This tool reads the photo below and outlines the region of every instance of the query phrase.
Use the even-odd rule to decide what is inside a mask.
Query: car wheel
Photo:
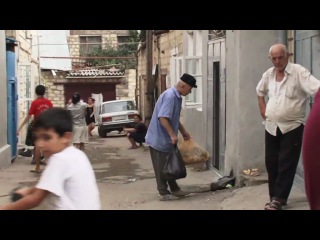
[[[107,137],[107,131],[103,130],[100,128],[98,128],[98,133],[100,137],[105,138]]]

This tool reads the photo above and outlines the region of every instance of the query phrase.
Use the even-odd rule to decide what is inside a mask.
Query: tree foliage
[[[129,35],[128,44],[122,44],[117,47],[109,47],[104,49],[96,48],[86,56],[109,57],[132,57],[134,58],[124,59],[111,58],[109,59],[87,59],[87,65],[90,66],[116,65],[118,65],[117,68],[123,69],[131,69],[136,68],[136,58],[135,58],[137,50],[138,43],[140,40],[140,35],[137,30],[129,30]]]

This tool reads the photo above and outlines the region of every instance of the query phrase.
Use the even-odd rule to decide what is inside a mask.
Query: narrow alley
[[[215,181],[220,177],[213,170],[202,171],[197,171],[197,168],[191,167],[187,168],[188,173],[186,178],[177,181],[183,189],[192,193],[184,198],[177,201],[159,201],[157,197],[157,192],[154,174],[147,145],[133,150],[128,149],[129,143],[124,135],[116,133],[111,134],[106,138],[100,138],[95,132],[94,136],[86,146],[86,152],[93,165],[101,195],[102,210],[262,210],[267,197],[267,184],[259,185],[248,187],[228,189],[214,192],[209,191],[209,184]],[[1,182],[0,191],[0,207],[9,201],[8,193],[14,188],[21,185],[31,186],[35,184],[40,175],[28,172],[34,167],[30,164],[31,158],[19,156],[14,163],[7,168],[0,169],[0,178]],[[294,187],[287,209],[308,209],[308,205],[304,193]],[[41,210],[46,209],[46,204],[44,203],[36,209]]]

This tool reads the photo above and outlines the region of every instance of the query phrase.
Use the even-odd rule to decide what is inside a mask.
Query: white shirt
[[[53,155],[48,159],[48,163],[36,187],[37,188],[49,191],[50,194],[47,202],[53,210],[97,210],[101,209],[100,202],[100,196],[92,166],[85,153],[74,147],[71,146],[58,153]]]
[[[73,103],[67,106],[67,111],[68,109],[71,113],[73,120],[73,124],[79,126],[86,126],[85,118],[86,112],[87,104],[82,102],[77,102],[79,103],[73,104]]]
[[[283,80],[281,81],[276,81],[276,93],[278,97],[280,93],[280,87],[284,81]]]
[[[276,136],[276,130],[278,126],[283,134],[284,134],[296,128],[305,123],[307,100],[308,96],[316,94],[320,86],[320,81],[313,76],[307,69],[300,65],[288,62],[287,66],[285,69],[285,75],[283,80],[279,84],[278,88],[277,90],[276,72],[273,67],[267,70],[263,75],[256,88],[258,96],[264,96],[268,95],[269,99],[266,108],[266,119],[265,128],[271,135]]]

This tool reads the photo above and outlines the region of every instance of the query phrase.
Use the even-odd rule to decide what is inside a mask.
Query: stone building
[[[85,100],[93,94],[97,94],[101,93],[103,96],[103,101],[123,99],[135,100],[136,73],[136,69],[128,69],[121,71],[117,69],[117,65],[103,66],[88,66],[86,58],[87,54],[92,52],[94,48],[105,49],[110,47],[114,48],[127,42],[129,38],[129,30],[71,30],[67,38],[72,66],[72,71],[58,71],[54,69],[42,69],[42,77],[45,84],[48,88],[48,96],[53,102],[55,106],[64,106],[73,93],[78,90]],[[53,70],[54,74],[50,71]]]
[[[74,92],[80,92],[82,98],[86,101],[87,98],[92,96],[92,94],[102,94],[103,98],[103,101],[129,99],[134,99],[134,91],[129,91],[129,89],[135,89],[136,78],[135,77],[135,70],[131,69],[124,71],[120,71],[114,68],[106,70],[100,69],[86,69],[70,71],[57,71],[55,77],[50,70],[42,71],[42,77],[47,89],[47,97],[53,102],[54,106],[60,107],[64,107]]]
[[[146,116],[147,86],[147,81],[155,81],[154,95],[156,100],[161,93],[165,90],[172,85],[171,82],[180,77],[177,72],[170,71],[175,68],[172,66],[179,64],[179,56],[182,56],[183,52],[183,30],[154,30],[152,38],[153,38],[152,65],[154,70],[153,79],[147,79],[146,73],[147,59],[147,54],[145,42],[140,46],[138,50],[138,67],[137,72],[138,78],[137,91],[138,107],[144,120],[147,119],[152,116]]]

